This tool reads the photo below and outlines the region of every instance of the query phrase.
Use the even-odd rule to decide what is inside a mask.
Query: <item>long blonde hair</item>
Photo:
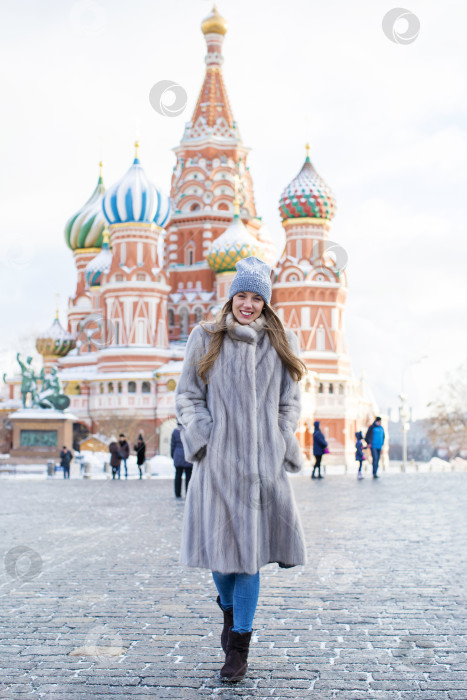
[[[279,317],[269,305],[265,302],[262,312],[266,321],[264,328],[268,333],[270,341],[292,378],[297,382],[301,380],[307,369],[304,363],[291,350],[288,342],[284,327]],[[232,299],[228,299],[214,323],[214,327],[204,322],[200,324],[212,337],[208,350],[200,362],[198,368],[198,374],[204,382],[208,383],[207,375],[220,353],[225,334],[228,328],[227,317],[232,311]]]

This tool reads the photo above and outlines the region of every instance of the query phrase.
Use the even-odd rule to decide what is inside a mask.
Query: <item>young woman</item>
[[[219,594],[217,601],[225,615],[221,643],[227,657],[219,675],[224,681],[239,681],[246,675],[248,651],[259,592],[259,568],[273,561],[286,568],[305,563],[305,546],[300,522],[287,473],[299,471],[302,466],[302,454],[295,434],[300,413],[299,381],[307,369],[298,357],[299,349],[296,337],[284,328],[280,320],[269,305],[271,294],[270,268],[257,258],[251,257],[237,263],[237,273],[230,287],[229,298],[215,323],[200,325],[193,330],[188,341],[182,374],[177,389],[176,406],[186,458],[195,464],[186,501],[182,535],[181,562],[189,566],[210,569]]]

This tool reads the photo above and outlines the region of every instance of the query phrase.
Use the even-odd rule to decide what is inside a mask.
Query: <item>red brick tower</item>
[[[191,330],[216,304],[216,279],[206,260],[212,242],[222,234],[232,221],[234,213],[235,179],[240,179],[240,219],[256,239],[263,224],[256,215],[252,181],[247,164],[248,148],[243,145],[229,102],[222,74],[222,46],[228,25],[215,8],[202,23],[201,28],[207,44],[206,73],[191,121],[187,123],[180,145],[174,149],[177,159],[172,178],[171,196],[174,204],[174,212],[167,227],[166,246],[166,259],[172,290],[169,301],[169,340],[185,339]]]

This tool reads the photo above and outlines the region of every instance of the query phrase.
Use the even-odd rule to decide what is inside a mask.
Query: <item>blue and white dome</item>
[[[103,200],[103,212],[109,224],[118,224],[130,222],[151,223],[163,227],[169,218],[171,211],[170,198],[152,184],[147,177],[140,163],[138,156],[138,142],[135,143],[136,153],[135,158],[131,167],[123,177],[106,191]]]
[[[109,240],[109,232],[106,227],[103,234],[103,241],[102,248],[98,255],[89,262],[86,267],[84,273],[85,278],[88,285],[90,287],[100,286],[102,279],[102,275],[108,273],[111,267],[112,259],[113,255],[110,249]]]

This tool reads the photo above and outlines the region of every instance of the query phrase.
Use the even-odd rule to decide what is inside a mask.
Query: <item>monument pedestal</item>
[[[70,413],[58,411],[53,409],[27,408],[15,412],[9,416],[13,427],[13,447],[11,451],[11,456],[18,457],[30,457],[58,459],[60,451],[65,444],[72,452],[73,436],[73,423],[79,421],[77,417]]]

